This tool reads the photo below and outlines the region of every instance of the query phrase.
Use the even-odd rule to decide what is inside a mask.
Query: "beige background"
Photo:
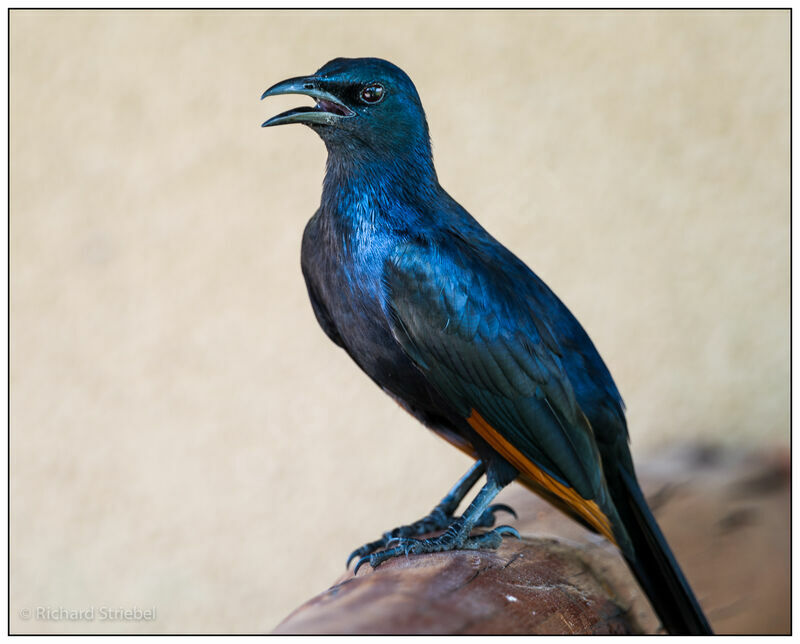
[[[311,72],[335,56],[380,55],[400,65],[414,79],[427,110],[441,182],[457,199],[536,270],[581,319],[606,359],[627,402],[634,454],[646,457],[660,447],[691,439],[762,445],[789,441],[789,370],[789,16],[788,12],[11,12],[11,631],[248,632],[270,629],[290,610],[336,578],[350,549],[428,511],[468,464],[461,454],[420,427],[380,392],[316,326],[298,267],[301,229],[318,204],[326,151],[312,131],[298,126],[261,130],[263,119],[309,100],[286,96],[259,103],[262,90],[282,78]],[[92,622],[22,620],[19,611],[38,607],[94,608]],[[153,622],[101,622],[100,607],[157,607]]]

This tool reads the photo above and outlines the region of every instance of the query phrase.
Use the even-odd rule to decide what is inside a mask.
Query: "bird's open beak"
[[[315,107],[300,107],[284,112],[273,117],[263,123],[261,127],[266,127],[291,123],[298,123],[332,125],[343,119],[352,117],[356,114],[342,103],[339,98],[324,89],[324,81],[314,76],[292,78],[278,83],[266,90],[261,96],[262,100],[270,96],[289,94],[302,94],[313,98],[317,101]]]

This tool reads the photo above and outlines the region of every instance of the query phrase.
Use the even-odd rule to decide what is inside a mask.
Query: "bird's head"
[[[337,58],[327,63],[312,75],[292,78],[273,85],[263,93],[262,98],[286,94],[302,94],[315,99],[316,105],[296,108],[282,113],[264,122],[262,127],[296,123],[306,124],[320,135],[330,151],[358,154],[397,155],[405,150],[430,155],[430,145],[424,112],[414,84],[400,68],[384,60],[375,58]]]

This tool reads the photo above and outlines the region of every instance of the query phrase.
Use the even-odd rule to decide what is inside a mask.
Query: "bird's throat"
[[[366,154],[353,155],[345,151],[329,149],[322,198],[322,204],[338,204],[343,211],[374,214],[375,209],[383,210],[386,217],[396,210],[417,210],[425,204],[429,204],[436,193],[440,189],[430,154],[396,154],[392,155]]]

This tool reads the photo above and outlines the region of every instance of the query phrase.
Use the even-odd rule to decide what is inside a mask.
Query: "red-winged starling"
[[[516,478],[570,516],[616,544],[669,633],[711,634],[708,622],[649,509],[635,477],[623,401],[608,370],[585,331],[562,302],[522,261],[495,239],[440,186],[434,168],[427,122],[416,87],[397,66],[378,58],[336,58],[311,75],[282,81],[265,91],[262,97],[296,93],[315,98],[315,106],[292,109],[265,121],[264,126],[303,122],[324,140],[328,154],[320,207],[305,227],[300,261],[314,313],[323,330],[375,383],[426,426],[474,458],[476,462],[426,518],[388,532],[350,555],[375,567],[393,556],[463,549],[497,548],[505,535],[520,536],[508,525],[473,535],[473,527],[493,527],[495,513],[512,509],[491,502],[500,490]],[[459,503],[484,473],[487,481],[461,517],[454,515]],[[439,537],[417,538],[438,530]]]

